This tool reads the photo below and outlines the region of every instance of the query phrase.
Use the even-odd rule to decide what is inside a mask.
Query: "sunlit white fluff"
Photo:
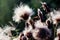
[[[50,13],[53,21],[53,24],[56,24],[57,22],[56,18],[57,19],[60,19],[60,11],[58,11],[54,10],[54,11]]]
[[[33,10],[27,5],[21,5],[17,7],[14,9],[14,14],[12,18],[13,18],[13,21],[18,22],[22,19],[24,18],[20,17],[26,13],[30,16],[33,14]]]
[[[16,29],[14,28],[16,27],[12,27],[7,25],[3,28],[4,31],[3,32],[10,36],[12,36],[11,31]]]
[[[0,32],[0,40],[11,40],[11,35],[12,37],[11,30],[15,30],[15,27],[12,27],[8,25],[6,25],[3,29],[2,27],[3,31]]]
[[[59,40],[59,37],[55,37],[57,38],[54,38],[54,40]]]
[[[11,40],[11,37],[10,37],[4,33],[0,33],[0,40]]]
[[[57,31],[57,36],[60,32],[60,28],[58,28]]]
[[[39,18],[41,13],[42,15],[42,12],[38,7],[38,14]]]
[[[3,34],[0,34],[0,40],[11,40],[11,37],[8,36]]]
[[[46,24],[41,22],[39,19],[36,23],[35,21],[35,27],[40,28],[48,28]]]
[[[32,29],[32,34],[35,39],[38,39],[37,34],[39,31],[38,29],[34,29],[33,31]]]

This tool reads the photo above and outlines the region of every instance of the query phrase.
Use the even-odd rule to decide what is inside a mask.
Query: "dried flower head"
[[[14,14],[12,18],[13,18],[13,21],[18,22],[22,20],[27,20],[29,17],[30,16],[33,14],[33,10],[27,5],[22,5],[18,6],[18,7],[14,9]]]

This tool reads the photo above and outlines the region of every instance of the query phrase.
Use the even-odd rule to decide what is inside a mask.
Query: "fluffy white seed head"
[[[60,11],[53,10],[55,11],[50,13],[53,21],[53,24],[56,24],[59,20],[60,22]]]
[[[33,13],[33,10],[27,5],[22,5],[18,6],[18,7],[14,9],[14,14],[12,18],[13,18],[13,21],[18,22],[22,19],[24,18],[20,17],[25,14],[28,14],[30,17]]]

